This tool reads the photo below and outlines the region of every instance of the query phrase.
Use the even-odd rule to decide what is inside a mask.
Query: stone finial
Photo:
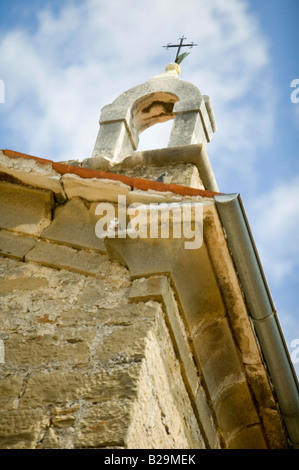
[[[152,79],[161,78],[173,78],[178,79],[181,71],[180,67],[177,63],[173,62],[171,63],[170,63],[165,67],[165,71],[161,74],[155,75],[157,76],[152,77]]]
[[[180,74],[180,68],[179,64],[172,62],[174,63],[170,63],[165,67],[165,71],[175,70],[178,73],[176,74]]]

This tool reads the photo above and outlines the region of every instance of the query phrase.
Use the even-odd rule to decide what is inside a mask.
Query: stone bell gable
[[[102,110],[100,118],[100,128],[92,157],[102,156],[108,159],[113,163],[118,163],[138,149],[139,134],[152,125],[174,119],[168,147],[174,147],[209,142],[212,135],[216,128],[209,97],[201,94],[197,87],[191,83],[179,80],[176,64],[170,64],[164,73],[152,78],[146,83],[136,86],[122,94],[111,104],[105,106]]]

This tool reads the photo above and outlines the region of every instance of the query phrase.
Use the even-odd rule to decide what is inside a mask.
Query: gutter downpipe
[[[239,277],[245,297],[251,320],[258,338],[277,398],[290,441],[293,448],[299,448],[299,387],[298,382],[272,299],[249,225],[241,198],[239,194],[230,194],[226,195],[215,195],[214,199],[227,239],[228,245],[232,255]]]

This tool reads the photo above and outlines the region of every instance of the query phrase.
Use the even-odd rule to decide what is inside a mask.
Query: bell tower
[[[216,125],[210,99],[207,95],[203,95],[195,85],[179,79],[180,65],[174,62],[167,65],[164,72],[151,78],[146,82],[130,89],[119,96],[110,104],[103,106],[100,117],[100,127],[91,158],[84,160],[83,166],[93,169],[126,174],[148,179],[156,179],[162,174],[167,174],[164,182],[179,184],[196,188],[214,191],[219,191],[206,151],[206,147],[216,129]],[[138,152],[139,135],[149,127],[169,120],[173,120],[169,142],[167,148]]]

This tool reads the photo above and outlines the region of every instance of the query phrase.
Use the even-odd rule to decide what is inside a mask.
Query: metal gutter
[[[279,322],[274,305],[258,254],[246,215],[240,194],[230,194],[228,195],[215,195],[214,198],[227,239],[228,244],[237,270],[251,319],[260,344],[261,350],[264,357],[291,443],[294,448],[299,448],[299,387],[297,378]]]

